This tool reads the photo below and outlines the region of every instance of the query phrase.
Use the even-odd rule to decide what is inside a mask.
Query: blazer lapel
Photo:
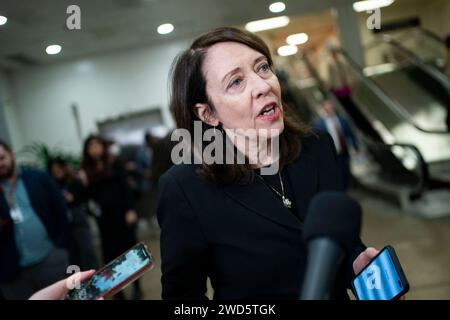
[[[224,186],[224,190],[227,195],[248,209],[257,214],[278,224],[291,228],[302,230],[302,226],[299,220],[286,208],[282,204],[281,200],[259,179],[256,176],[252,183],[241,185]]]

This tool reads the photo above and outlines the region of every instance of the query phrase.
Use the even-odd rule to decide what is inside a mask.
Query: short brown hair
[[[198,103],[206,103],[213,109],[213,105],[206,92],[206,80],[202,71],[202,66],[208,49],[217,43],[226,42],[234,42],[243,44],[263,54],[267,59],[269,66],[273,67],[273,62],[269,48],[261,39],[252,33],[229,27],[221,27],[206,33],[197,38],[188,49],[181,53],[174,61],[171,72],[171,89],[170,108],[173,114],[178,128],[187,129],[192,136],[194,132],[194,121],[200,120],[195,113],[194,106]],[[280,137],[280,168],[296,159],[299,155],[301,148],[301,136],[310,129],[298,119],[288,105],[284,104],[284,120],[285,128]],[[201,163],[200,174],[212,182],[221,183],[229,183],[247,181],[253,178],[253,167],[249,164],[209,164]],[[211,126],[203,122],[202,133]]]
[[[10,145],[4,141],[0,139],[0,147],[3,147],[4,150],[9,153],[12,154],[12,149]]]

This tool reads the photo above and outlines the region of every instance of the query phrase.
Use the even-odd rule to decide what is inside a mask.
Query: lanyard
[[[6,200],[10,208],[15,208],[16,204],[14,198],[14,193],[16,186],[17,178],[17,174],[14,174],[14,176],[10,183],[8,192],[6,195]]]

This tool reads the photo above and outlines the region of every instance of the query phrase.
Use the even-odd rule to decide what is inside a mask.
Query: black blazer
[[[302,221],[305,216],[308,205],[314,195],[323,190],[338,190],[340,181],[334,145],[329,135],[319,132],[302,139],[302,152],[295,162],[285,167],[295,195],[296,208],[299,218],[283,206],[279,198],[259,179],[245,185],[232,184],[227,186],[211,184],[196,173],[196,165],[175,165],[161,178],[158,211],[158,220],[161,227],[162,299],[205,299],[206,279],[209,275],[214,291],[214,299],[245,299],[249,298],[262,299],[297,299],[300,292],[306,265],[306,245],[302,239],[303,227]],[[358,254],[366,248],[360,242],[353,254],[349,257],[339,272],[332,298],[339,299],[349,299],[346,290],[353,276],[352,263]]]

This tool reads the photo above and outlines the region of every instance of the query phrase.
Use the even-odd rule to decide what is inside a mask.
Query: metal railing
[[[389,35],[385,35],[381,38],[382,40],[381,44],[386,44],[391,45],[393,49],[398,51],[406,57],[410,63],[419,68],[429,75],[434,79],[446,90],[450,93],[450,79],[442,72],[435,67],[430,65],[422,60],[415,54],[400,43]],[[373,47],[380,44],[378,40],[369,46]]]
[[[398,102],[394,100],[373,80],[365,75],[360,66],[343,50],[339,49],[338,51],[345,59],[348,64],[357,75],[360,81],[364,83],[383,103],[401,119],[409,124],[418,130],[425,133],[434,134],[449,134],[449,132],[445,130],[433,130],[425,129],[421,127],[416,123],[412,117]]]

